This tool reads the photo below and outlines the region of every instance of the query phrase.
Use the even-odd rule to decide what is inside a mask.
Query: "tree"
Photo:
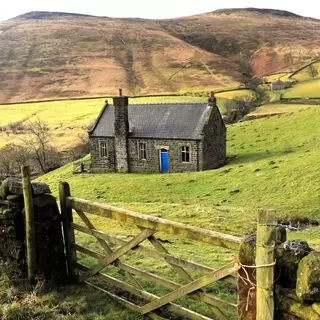
[[[309,75],[313,78],[311,79],[315,79],[318,75],[319,73],[317,69],[314,65],[315,64],[312,64],[308,66],[308,71]]]
[[[6,177],[12,174],[13,166],[12,158],[13,150],[13,146],[15,145],[9,144],[0,149],[0,176],[5,177]]]
[[[51,139],[51,133],[48,124],[37,117],[35,119],[26,123],[26,129],[28,133],[27,137],[23,139],[26,146],[30,151],[38,164],[42,172],[45,173],[49,172],[52,168],[56,168],[59,161],[59,157],[57,155],[57,151],[52,147],[50,143]]]
[[[85,132],[81,133],[79,133],[75,139],[74,147],[70,150],[71,159],[74,160],[76,160],[80,158],[89,153],[89,141],[88,134]]]
[[[239,98],[231,100],[227,99],[224,103],[225,111],[225,120],[227,123],[231,123],[235,122],[239,120],[245,115],[249,112],[252,107],[252,104],[244,99],[239,97]]]
[[[27,151],[25,147],[21,145],[9,144],[0,149],[0,175],[2,178],[9,177],[7,176],[18,174],[20,171],[20,167],[26,163],[28,162],[29,156]]]

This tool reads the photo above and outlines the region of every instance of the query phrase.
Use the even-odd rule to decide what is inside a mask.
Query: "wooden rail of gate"
[[[77,198],[71,196],[69,185],[61,181],[59,188],[68,268],[69,275],[74,278],[104,292],[128,308],[153,319],[166,319],[165,314],[172,313],[179,315],[185,319],[209,320],[209,317],[188,309],[174,302],[187,295],[192,298],[206,303],[217,319],[226,319],[226,313],[236,313],[237,305],[205,292],[204,287],[214,282],[235,274],[241,268],[236,260],[216,270],[210,267],[176,257],[169,253],[159,240],[154,237],[156,232],[161,232],[200,241],[220,247],[238,250],[240,245],[241,239],[237,237],[155,217]],[[137,251],[157,259],[162,259],[172,267],[175,272],[184,280],[183,284],[173,281],[122,262],[120,258],[131,250]],[[138,227],[141,232],[128,241],[96,229],[89,219],[90,214],[131,224]],[[75,231],[93,236],[101,246],[105,254],[98,253],[75,243]],[[109,285],[145,301],[143,305],[139,305],[122,296],[120,296],[89,281],[93,276],[103,280]],[[152,294],[143,289],[136,276],[140,277],[171,290],[171,292],[161,297]],[[129,275],[138,284],[134,286],[101,272],[107,266],[111,264]],[[76,259],[76,251],[99,261],[93,267],[89,268],[79,263]],[[73,209],[79,216],[84,224],[84,226],[73,222]],[[191,272],[201,273],[200,277],[194,278]],[[146,240],[151,246],[144,246],[140,244]],[[112,245],[118,245],[114,250]],[[163,313],[164,309],[168,313]]]

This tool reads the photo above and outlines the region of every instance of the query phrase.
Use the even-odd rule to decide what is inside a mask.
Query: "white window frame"
[[[138,145],[138,152],[139,160],[144,161],[148,160],[147,159],[147,146],[146,142],[139,142]]]
[[[191,161],[191,147],[188,145],[185,145],[181,146],[181,162],[184,163],[190,163]]]
[[[100,157],[105,158],[109,157],[108,156],[108,145],[107,141],[100,141],[99,143],[99,147]]]

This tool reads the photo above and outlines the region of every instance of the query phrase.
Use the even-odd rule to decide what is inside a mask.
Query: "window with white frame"
[[[146,160],[147,158],[146,143],[139,143],[139,159],[142,160]]]
[[[100,141],[100,156],[103,157],[107,157],[108,155],[108,151],[107,142],[103,141]]]
[[[186,163],[190,162],[190,147],[188,146],[182,146],[181,149],[181,158],[182,162],[186,162]]]

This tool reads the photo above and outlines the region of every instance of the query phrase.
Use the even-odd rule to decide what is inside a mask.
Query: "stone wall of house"
[[[203,160],[201,169],[204,170],[212,169],[220,167],[225,164],[226,160],[226,128],[218,108],[214,105],[211,112],[210,116],[207,122],[204,127],[204,135],[202,145]]]
[[[169,172],[182,172],[203,170],[216,168],[222,166],[225,162],[226,156],[225,128],[223,122],[215,125],[208,124],[206,135],[208,136],[203,141],[187,140],[157,139],[128,139],[128,154],[129,172],[160,172],[160,151],[162,147],[168,149],[169,165]],[[117,171],[115,151],[114,147],[115,141],[113,137],[90,137],[91,163],[91,172],[113,172]],[[181,153],[182,146],[190,146],[190,162],[186,163],[182,162]],[[146,143],[147,160],[139,160],[139,143]],[[107,142],[108,153],[107,157],[101,157],[100,146],[101,142]],[[209,127],[214,125],[214,128]]]
[[[55,198],[50,194],[50,190],[47,185],[38,183],[32,183],[35,220],[36,254],[36,260],[37,276],[48,281],[56,283],[60,283],[66,280],[67,276],[66,269],[66,262],[65,258],[60,215]],[[24,209],[24,203],[22,193],[22,186],[21,181],[13,178],[8,178],[0,185],[0,260],[1,264],[6,266],[5,270],[7,270],[10,276],[15,275],[13,279],[26,276],[25,226]]]
[[[116,164],[114,144],[114,139],[113,137],[107,138],[109,137],[90,137],[89,144],[90,144],[91,160],[91,172],[115,172],[116,170]],[[108,153],[107,157],[101,157],[100,148],[100,143],[102,142],[106,142],[107,144]]]
[[[306,242],[294,240],[286,241],[285,229],[278,229],[280,236],[277,235],[276,252],[275,280],[274,278],[275,286],[274,294],[275,300],[275,320],[320,320],[320,252],[312,250]],[[255,303],[256,299],[255,280],[255,268],[246,268],[239,271],[241,276],[238,280],[238,312],[240,320],[256,320],[256,310]],[[241,246],[239,258],[240,262],[244,265],[255,265],[255,252],[256,240],[255,235],[251,235],[244,240]]]
[[[130,172],[160,172],[160,150],[164,148],[168,150],[169,168],[169,172],[173,172],[198,171],[198,141],[190,140],[180,140],[158,139],[129,139],[128,143],[129,151],[129,164]],[[182,161],[181,150],[182,146],[189,146],[190,150],[190,162],[186,163]],[[139,160],[139,143],[146,143],[147,160]]]

